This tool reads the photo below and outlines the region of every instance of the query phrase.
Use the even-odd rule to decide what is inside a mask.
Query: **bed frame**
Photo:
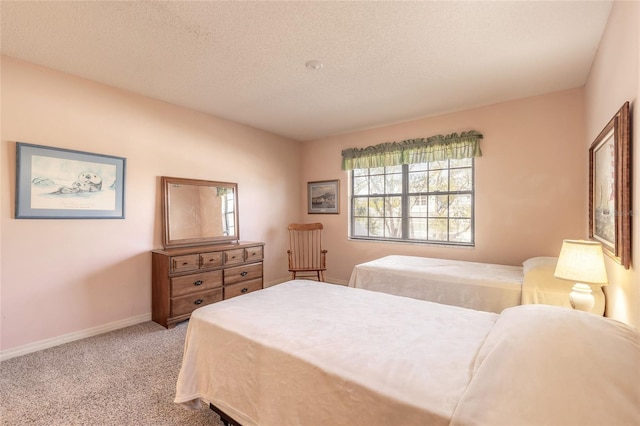
[[[239,422],[235,421],[232,417],[228,415],[222,410],[215,406],[214,404],[210,403],[209,406],[210,409],[220,416],[220,418],[224,426],[242,426]]]

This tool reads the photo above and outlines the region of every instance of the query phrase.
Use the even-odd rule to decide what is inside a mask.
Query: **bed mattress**
[[[484,311],[499,313],[506,308],[520,304],[523,278],[523,267],[514,266],[409,256],[391,255],[355,266],[348,286],[369,290]]]

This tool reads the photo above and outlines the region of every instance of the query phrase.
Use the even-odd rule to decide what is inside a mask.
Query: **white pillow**
[[[503,311],[485,340],[477,356],[472,379],[456,408],[451,424],[457,426],[484,425],[556,425],[560,426],[607,425],[635,425],[640,417],[640,387],[638,383],[640,368],[640,334],[631,327],[613,320],[578,311],[543,305],[510,307]]]
[[[523,262],[523,270],[524,274],[531,270],[541,269],[545,270],[551,267],[555,270],[558,258],[556,257],[535,257],[528,259]]]

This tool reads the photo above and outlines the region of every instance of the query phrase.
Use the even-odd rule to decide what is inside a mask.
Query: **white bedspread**
[[[561,307],[541,305],[524,305],[506,309],[500,315],[323,283],[297,280],[201,308],[193,313],[188,327],[182,368],[179,375],[175,402],[189,408],[198,408],[203,401],[217,406],[245,426],[322,425],[440,425],[465,426],[476,425],[633,426],[640,422],[640,336],[636,329],[606,318]]]
[[[192,314],[188,328],[182,369],[179,376],[175,402],[197,409],[201,400],[215,405],[244,425],[443,425],[448,424],[458,401],[470,380],[476,354],[498,315],[312,281],[296,280],[198,309]]]
[[[506,308],[519,305],[521,300],[521,289],[523,278],[523,268],[514,266],[409,256],[391,255],[355,266],[348,286],[414,298],[445,304],[498,313]]]

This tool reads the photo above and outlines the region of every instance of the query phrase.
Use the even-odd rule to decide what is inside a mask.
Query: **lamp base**
[[[589,312],[594,308],[595,302],[592,292],[591,288],[589,285],[582,283],[575,283],[570,294],[570,299],[571,305],[574,309]]]

